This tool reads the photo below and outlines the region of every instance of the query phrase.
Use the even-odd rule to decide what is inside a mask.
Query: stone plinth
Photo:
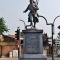
[[[24,49],[24,53],[21,57],[20,55],[20,60],[46,60],[46,58],[43,54],[43,41],[42,36],[43,30],[31,29],[26,29],[28,30],[23,30],[24,36],[24,41],[23,39],[24,43],[23,42]]]

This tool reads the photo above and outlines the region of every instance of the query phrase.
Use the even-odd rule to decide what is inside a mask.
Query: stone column
[[[19,60],[46,60],[46,58],[43,54],[43,41],[42,36],[43,30],[31,29],[26,29],[28,30],[23,30],[24,36],[24,40],[23,41],[24,43],[23,44],[24,48],[24,52],[23,56],[20,56]]]

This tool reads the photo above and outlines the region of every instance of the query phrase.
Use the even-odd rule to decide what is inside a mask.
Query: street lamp
[[[24,28],[27,29],[26,25],[24,21],[20,19],[19,21],[22,21],[24,24]],[[21,45],[18,46],[19,50],[18,48],[19,52],[21,49]],[[20,55],[17,57],[20,57],[21,54],[17,54]]]
[[[57,18],[60,17],[60,15],[58,16],[54,19],[53,23],[48,23],[46,18],[43,16],[39,16],[45,19],[43,20],[45,20],[47,25],[51,25],[51,30],[52,28],[51,32],[52,30],[52,60],[54,60],[53,51],[53,38],[54,30],[53,32],[54,28],[54,23]]]
[[[20,19],[19,21],[22,21],[24,23],[24,27],[26,30],[26,25],[24,21]]]

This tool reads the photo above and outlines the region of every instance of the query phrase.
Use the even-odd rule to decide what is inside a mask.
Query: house
[[[18,57],[18,49],[19,41],[15,40],[15,35],[2,35],[4,36],[0,36],[0,57]]]

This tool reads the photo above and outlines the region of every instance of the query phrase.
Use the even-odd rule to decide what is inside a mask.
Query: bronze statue
[[[39,10],[38,5],[38,0],[34,1],[35,0],[30,0],[30,3],[24,12],[25,14],[29,9],[30,11],[28,15],[28,22],[31,22],[30,25],[31,26],[33,27],[33,21],[34,23],[34,29],[37,21],[38,23],[39,19],[38,21],[39,13],[38,15],[37,10]]]

